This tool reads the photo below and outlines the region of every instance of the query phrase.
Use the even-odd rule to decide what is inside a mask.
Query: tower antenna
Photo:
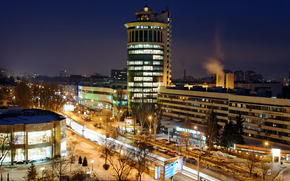
[[[169,1],[166,8],[167,13],[169,10]]]

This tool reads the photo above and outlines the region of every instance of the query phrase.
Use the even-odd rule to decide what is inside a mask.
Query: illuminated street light
[[[92,165],[92,173],[93,171],[93,166],[94,160],[91,161]]]
[[[272,179],[273,165],[273,153],[272,144],[271,146],[271,181]],[[269,144],[267,140],[265,143],[265,145],[268,147]]]
[[[43,173],[45,169],[45,167],[43,167],[39,169],[42,171],[42,179],[43,177]]]
[[[150,124],[150,130],[149,128],[150,134],[150,140],[151,138],[151,126],[152,118],[153,117],[149,116]]]

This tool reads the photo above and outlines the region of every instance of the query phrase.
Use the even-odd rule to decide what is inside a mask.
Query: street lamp
[[[192,149],[192,147],[189,148],[188,153],[188,159],[189,157],[189,150],[191,151]]]
[[[45,167],[43,167],[39,169],[42,171],[42,179],[43,177],[43,173],[45,169]]]
[[[149,128],[150,134],[150,140],[151,138],[151,126],[152,118],[153,117],[149,116],[150,124],[150,130]]]
[[[93,166],[94,160],[91,161],[92,165],[92,173],[93,171]]]
[[[273,165],[273,157],[272,148],[272,144],[271,147],[271,181],[272,179]],[[265,145],[268,147],[269,144],[267,140],[265,143]]]

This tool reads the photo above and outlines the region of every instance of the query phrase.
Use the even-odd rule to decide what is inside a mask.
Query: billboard
[[[179,159],[167,165],[165,165],[164,170],[164,178],[165,180],[169,178],[179,172],[182,171],[183,167],[183,162],[182,158]]]

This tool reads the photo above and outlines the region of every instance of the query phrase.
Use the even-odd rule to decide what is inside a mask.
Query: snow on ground
[[[102,180],[116,180],[114,176],[115,173],[111,167],[108,171],[103,169],[103,165],[105,162],[104,158],[100,158],[101,156],[101,146],[74,133],[72,136],[71,131],[67,131],[68,138],[67,139],[67,149],[71,145],[73,141],[76,143],[75,152],[78,155],[74,164],[72,164],[71,169],[73,171],[91,171],[93,167],[93,172]],[[3,180],[7,180],[8,173],[9,175],[9,180],[17,181],[21,181],[25,180],[25,176],[27,175],[27,171],[30,164],[15,165],[5,164],[0,168],[0,174],[2,174]],[[42,174],[41,168],[51,169],[51,161],[41,162],[41,161],[35,163],[39,178],[41,178]],[[78,158],[80,155],[82,158],[86,157],[88,162],[88,166],[84,167],[78,164]],[[147,174],[142,174],[142,180],[146,181],[153,180],[153,178]],[[132,170],[129,178],[135,179],[134,175],[136,174],[136,170]],[[95,161],[91,164],[92,159]]]

